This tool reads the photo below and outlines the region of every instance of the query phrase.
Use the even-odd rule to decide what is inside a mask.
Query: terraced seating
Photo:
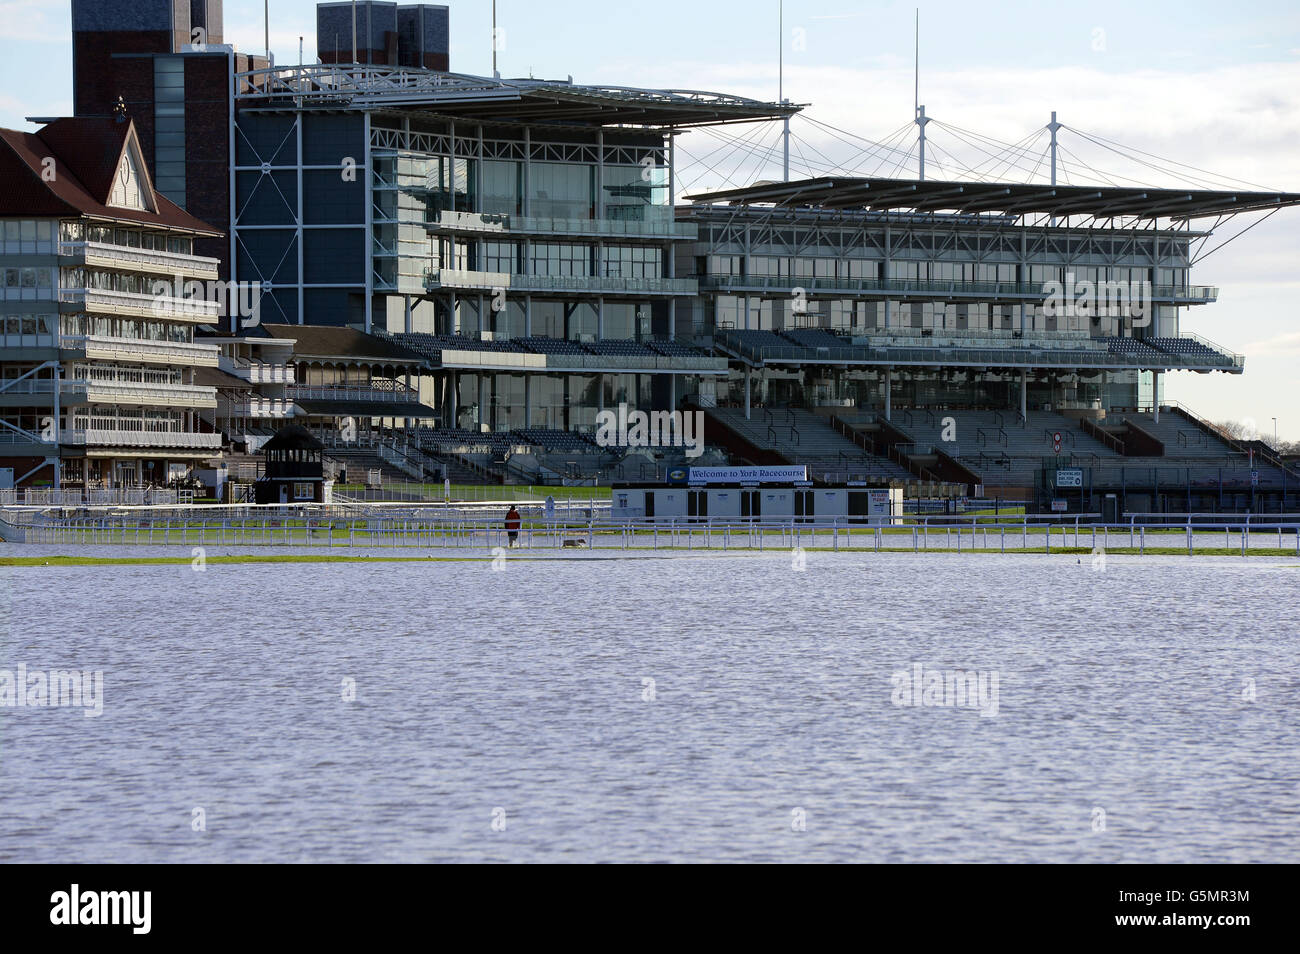
[[[823,329],[805,328],[807,329],[788,329],[780,332],[781,336],[797,346],[813,349],[822,348],[842,348],[849,347],[850,343],[845,339]]]
[[[1163,353],[1151,347],[1142,340],[1126,337],[1109,337],[1104,339],[1108,349],[1111,353],[1119,355],[1129,355],[1141,358],[1147,358],[1162,362],[1166,358]]]
[[[519,353],[527,350],[514,341],[485,341],[476,337],[421,333],[395,333],[388,336],[397,343],[423,354],[436,357],[445,349],[456,350]]]
[[[709,357],[710,352],[670,340],[652,340],[645,343],[654,351],[666,357]]]
[[[752,445],[777,452],[792,462],[810,465],[815,475],[834,474],[842,478],[847,476],[909,480],[913,477],[907,470],[891,460],[871,454],[837,431],[824,416],[800,409],[773,410],[770,415],[762,411],[752,411],[749,419],[745,419],[743,410],[732,408],[713,408],[711,413]]]
[[[484,447],[503,452],[516,445],[509,432],[482,432],[474,430],[458,428],[435,428],[423,427],[416,430],[417,442],[427,447],[454,446],[467,446]]]
[[[658,353],[646,345],[634,340],[607,339],[598,341],[585,343],[585,347],[593,354],[611,356],[657,357]]]
[[[334,472],[346,471],[348,483],[352,484],[368,482],[370,475],[376,472],[380,474],[382,483],[409,481],[413,479],[411,475],[389,463],[372,450],[364,448],[330,447],[324,453],[325,461],[333,461]]]
[[[1151,413],[1123,413],[1117,416],[1120,420],[1130,421],[1165,444],[1165,458],[1216,458],[1221,460],[1233,458],[1244,463],[1248,457],[1236,451],[1225,441],[1208,434],[1176,409],[1171,408],[1162,410],[1158,423]]]
[[[965,461],[982,453],[987,457],[1004,455],[1034,461],[1034,467],[1041,466],[1041,458],[1054,455],[1051,436],[1058,431],[1062,434],[1062,454],[1094,455],[1098,457],[1120,457],[1113,450],[1082,431],[1076,421],[1053,412],[1030,411],[1023,426],[1016,410],[982,410],[912,409],[895,411],[891,423],[912,438],[920,449],[932,447]],[[954,427],[949,431],[944,422],[951,417]],[[954,437],[951,441],[944,441],[945,436]]]
[[[744,347],[754,349],[780,349],[786,351],[799,347],[772,331],[747,329],[731,330],[727,334]]]
[[[542,447],[549,451],[583,453],[594,453],[600,450],[589,438],[577,432],[553,429],[535,428],[525,428],[511,432],[519,443],[525,443]]]
[[[1149,344],[1165,353],[1198,361],[1202,361],[1210,363],[1225,363],[1231,360],[1229,356],[1192,338],[1179,337],[1175,338],[1154,338],[1146,339]]]
[[[515,343],[527,350],[540,354],[575,355],[584,355],[589,353],[582,344],[574,340],[553,338],[537,336],[530,336],[514,339]]]

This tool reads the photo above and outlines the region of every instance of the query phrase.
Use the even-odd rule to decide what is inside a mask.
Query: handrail
[[[1080,426],[1084,433],[1103,444],[1123,457],[1126,453],[1126,445],[1119,438],[1102,428],[1094,421],[1089,418],[1080,418]]]

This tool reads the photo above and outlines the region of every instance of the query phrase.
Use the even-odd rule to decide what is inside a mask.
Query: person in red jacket
[[[508,534],[509,546],[512,548],[516,547],[519,529],[521,524],[521,517],[515,506],[512,504],[506,515],[504,524]]]

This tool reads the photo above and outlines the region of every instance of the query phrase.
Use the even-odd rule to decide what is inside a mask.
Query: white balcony
[[[207,324],[217,324],[220,318],[220,306],[218,302],[195,298],[188,299],[171,296],[133,293],[102,289],[60,289],[59,302],[81,304],[87,313],[162,319]]]
[[[216,389],[212,387],[172,384],[156,384],[132,382],[69,381],[65,385],[76,386],[84,392],[86,403],[134,406],[165,407],[181,407],[193,409],[213,409],[217,407]]]
[[[220,358],[220,368],[225,372],[254,384],[294,384],[296,377],[295,365],[242,360],[222,354]]]
[[[692,240],[698,238],[698,226],[694,223],[674,221],[671,217],[671,209],[666,209],[663,218],[642,221],[607,219],[589,219],[555,218],[442,210],[436,221],[429,224],[430,229],[478,234],[501,235],[518,234],[596,237]]]
[[[71,405],[82,404],[98,404],[161,407],[181,407],[197,409],[211,409],[216,407],[216,389],[211,387],[163,383],[62,379],[59,392],[62,403]],[[28,398],[41,397],[40,406],[52,406],[53,380],[32,378],[16,381],[0,387],[0,398],[19,396]]]
[[[170,252],[119,246],[114,244],[88,241],[84,242],[61,242],[59,246],[59,256],[82,259],[88,265],[155,274],[163,274],[170,278],[177,275],[186,278],[216,280],[219,276],[219,259]]]
[[[218,367],[219,349],[214,345],[186,342],[169,342],[119,338],[99,335],[71,336],[65,335],[60,338],[60,349],[85,354],[86,358],[195,367]]]
[[[93,446],[123,446],[128,447],[215,450],[221,448],[221,434],[175,431],[111,430],[103,429],[68,429],[61,432],[60,439],[62,444]]]
[[[314,386],[296,385],[286,388],[286,398],[291,401],[300,400],[325,400],[371,402],[417,403],[419,399],[416,391],[395,383],[389,387],[343,386]]]
[[[227,418],[259,418],[286,419],[294,416],[294,406],[292,401],[283,399],[256,396],[246,399],[230,399],[219,396],[217,408],[219,416]]]
[[[661,295],[684,296],[697,294],[697,285],[695,279],[576,276],[554,276],[443,269],[431,269],[425,274],[428,289],[460,289],[493,292],[499,289],[520,292],[565,292],[604,295]]]

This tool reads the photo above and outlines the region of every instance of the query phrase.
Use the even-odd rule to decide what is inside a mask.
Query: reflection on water
[[[1074,557],[808,554],[801,573],[786,554],[638,559],[508,560],[499,573],[489,563],[233,565],[0,569],[0,668],[103,670],[104,715],[54,708],[0,708],[0,860],[16,861],[849,860],[890,861],[1300,861],[1296,632],[1300,569],[1262,560],[1109,559],[1102,573]],[[894,704],[895,674],[919,667],[997,674],[997,714],[960,706]]]

